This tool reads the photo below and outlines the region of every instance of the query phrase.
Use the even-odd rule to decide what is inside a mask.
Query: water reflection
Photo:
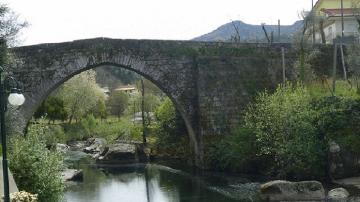
[[[66,192],[64,197],[67,202],[151,202],[180,202],[184,201],[189,202],[209,202],[213,201],[220,202],[231,202],[232,200],[222,195],[207,189],[200,181],[193,177],[189,177],[171,169],[167,169],[161,166],[154,165],[150,164],[146,165],[136,165],[117,167],[110,167],[100,169],[93,165],[83,164],[78,164],[84,171],[84,182],[70,186]]]

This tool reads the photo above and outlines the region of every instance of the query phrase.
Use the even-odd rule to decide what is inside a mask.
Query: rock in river
[[[342,188],[338,188],[334,189],[333,188],[330,192],[329,190],[328,197],[328,201],[331,202],[347,202],[348,200],[349,195],[350,195],[348,191],[346,189]]]
[[[56,146],[56,151],[63,152],[64,153],[68,151],[70,147],[68,145],[57,143]]]
[[[98,154],[103,153],[106,147],[106,140],[102,138],[89,138],[87,141],[87,145],[89,145],[82,150],[86,153],[93,154]]]
[[[271,181],[261,185],[260,189],[261,193],[266,200],[271,201],[308,201],[325,200],[325,192],[323,187],[321,183],[316,181],[288,182],[290,181],[275,180],[277,181]]]
[[[82,170],[72,169],[67,169],[63,171],[62,176],[63,181],[83,181],[83,172]]]
[[[117,144],[110,145],[108,151],[102,156],[98,157],[97,162],[98,163],[131,163],[138,162],[137,151],[136,145],[132,144],[122,143],[115,143]]]

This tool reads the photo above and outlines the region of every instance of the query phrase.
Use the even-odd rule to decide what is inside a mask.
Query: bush
[[[253,130],[245,127],[241,127],[234,130],[231,134],[220,140],[216,141],[209,148],[209,152],[207,156],[207,162],[209,162],[212,167],[217,168],[223,170],[228,170],[236,172],[255,173],[260,172],[261,162],[259,156],[256,154],[260,151],[256,141],[256,136]]]
[[[28,192],[38,194],[39,202],[55,202],[61,199],[64,187],[61,177],[61,172],[63,168],[63,158],[61,154],[57,152],[48,150],[46,147],[45,140],[46,132],[43,128],[34,126],[30,128],[25,138],[20,136],[15,136],[11,138],[10,143],[9,157],[10,161],[9,165],[19,188]]]
[[[317,124],[321,134],[322,134],[327,141],[333,140],[337,142],[344,149],[351,152],[358,153],[360,152],[360,137],[358,132],[360,129],[360,100],[349,97],[339,97],[332,96],[328,97],[325,97],[314,102],[314,108],[319,112],[319,118]]]
[[[242,127],[234,131],[229,135],[216,141],[210,148],[208,158],[213,167],[228,170],[245,172],[252,171],[263,171],[280,177],[303,178],[320,178],[326,176],[327,158],[326,154],[329,141],[333,140],[337,142],[345,153],[350,152],[356,155],[360,152],[360,138],[359,134],[360,128],[360,100],[356,90],[350,86],[347,82],[339,81],[336,89],[335,96],[325,87],[317,83],[312,83],[306,87],[300,84],[293,85],[289,83],[278,87],[274,93],[263,92],[258,95],[254,102],[250,104],[245,113]]]
[[[97,124],[95,119],[93,115],[91,114],[90,114],[86,116],[86,118],[81,120],[81,125],[83,129],[83,138],[88,138],[92,137],[94,129],[96,128]]]
[[[316,126],[316,122],[318,115],[316,111],[311,107],[312,99],[308,90],[302,84],[293,85],[289,83],[287,85],[279,86],[273,94],[265,92],[260,94],[252,105],[248,109],[245,116],[245,123],[246,127],[253,129],[256,136],[256,140],[259,147],[259,155],[262,155],[273,160],[273,165],[270,165],[270,169],[275,173],[285,177],[291,176],[300,178],[314,176],[325,176],[325,150],[322,140],[319,136]]]
[[[184,121],[176,110],[172,102],[169,98],[166,98],[156,110],[155,112],[156,122],[154,129],[154,133],[156,134],[156,145],[158,152],[164,155],[167,155],[175,157],[188,157],[189,153],[189,147],[188,149],[189,142],[185,125]]]

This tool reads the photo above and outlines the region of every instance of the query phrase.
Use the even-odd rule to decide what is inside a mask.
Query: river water
[[[197,175],[192,173],[180,171],[170,167],[157,164],[142,164],[102,166],[97,165],[87,158],[74,158],[71,163],[72,167],[83,169],[84,173],[84,182],[69,184],[64,196],[65,202],[229,202],[238,201],[243,197],[251,197],[251,194],[247,193],[253,187],[258,185],[251,183],[240,177],[236,178],[232,177],[228,179],[224,176],[211,174],[212,175]],[[234,194],[234,190],[238,190],[239,186],[243,185],[246,184],[245,192],[241,193],[237,191]]]

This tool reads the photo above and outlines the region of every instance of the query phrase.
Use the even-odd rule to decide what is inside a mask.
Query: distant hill
[[[234,26],[238,28],[240,35],[240,42],[265,42],[267,41],[264,33],[262,29],[261,25],[255,25],[247,24],[241,21],[235,21],[223,25],[211,32],[195,38],[192,40],[199,41],[230,41],[233,36],[236,36],[236,32]],[[280,26],[281,32],[281,42],[291,42],[293,35],[302,28],[303,23],[302,21],[298,21],[291,25],[286,25]],[[278,42],[278,25],[265,25],[265,26],[270,38],[270,34],[273,30],[274,34],[274,42]]]

